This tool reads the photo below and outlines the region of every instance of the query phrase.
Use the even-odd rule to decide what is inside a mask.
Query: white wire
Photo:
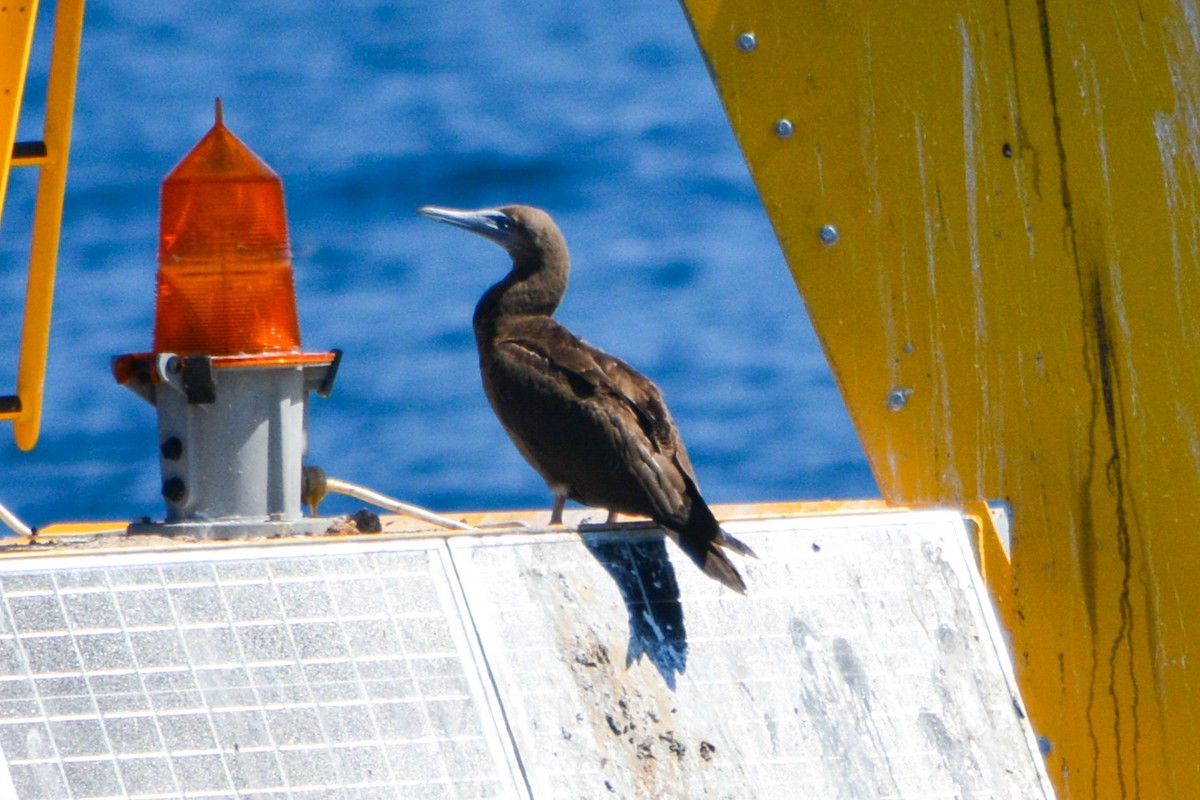
[[[0,522],[2,522],[19,535],[27,537],[32,537],[34,533],[32,529],[18,518],[15,514],[2,504],[0,504]]]
[[[392,512],[412,516],[444,527],[462,530],[478,530],[475,527],[443,516],[414,505],[387,496],[368,488],[331,477],[326,477],[326,491],[350,496]]]

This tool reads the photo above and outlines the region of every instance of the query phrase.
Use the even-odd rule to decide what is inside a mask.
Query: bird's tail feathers
[[[740,541],[724,532],[709,508],[692,485],[692,504],[686,524],[674,531],[674,538],[681,548],[706,574],[734,591],[745,594],[748,588],[743,579],[722,548],[747,556],[755,556],[751,549]]]
[[[715,543],[740,555],[757,558],[757,554],[747,545],[736,538],[721,530],[721,535]]]
[[[729,588],[743,595],[747,594],[747,587],[743,578],[725,554],[715,546],[710,545],[701,567],[706,574]]]

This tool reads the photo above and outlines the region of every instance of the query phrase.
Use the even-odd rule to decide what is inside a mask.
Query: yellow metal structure
[[[57,2],[43,136],[40,142],[15,142],[38,6],[37,0],[25,0],[15,3],[0,4],[0,212],[3,208],[10,168],[17,166],[41,167],[30,247],[30,258],[16,396],[0,397],[0,419],[12,419],[17,444],[26,451],[35,445],[40,426],[44,380],[63,199],[65,188],[84,0],[61,0]]]
[[[885,496],[892,502],[914,505],[1008,502],[1013,516],[1011,562],[985,549],[983,567],[1009,629],[1019,678],[1061,797],[1200,797],[1200,658],[1191,654],[1200,634],[1200,170],[1200,13],[1194,0],[1117,0],[1111,3],[987,0],[911,4],[855,1],[684,0],[697,38]]]

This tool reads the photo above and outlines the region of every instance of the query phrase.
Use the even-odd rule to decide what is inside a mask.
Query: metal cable
[[[478,530],[473,526],[440,515],[420,507],[387,496],[368,488],[331,477],[326,477],[326,491],[350,496],[392,512],[415,517],[444,527],[462,530]]]
[[[0,504],[0,522],[2,522],[19,535],[27,537],[32,537],[34,533],[33,529],[20,520],[15,514],[2,504]]]

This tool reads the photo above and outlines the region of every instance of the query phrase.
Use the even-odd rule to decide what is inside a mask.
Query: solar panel
[[[330,539],[167,545],[133,552],[128,538],[45,555],[8,553],[0,562],[0,797],[158,798],[843,797],[1051,796],[995,620],[973,564],[961,517],[949,511],[750,520],[726,525],[762,556],[738,562],[752,590],[743,598],[705,577],[656,531]]]
[[[1002,635],[976,569],[960,514],[938,512],[792,518],[725,523],[725,528],[751,546],[760,558],[738,560],[751,592],[740,597],[705,577],[660,536],[621,539],[598,534],[586,553],[568,537],[532,537],[520,548],[500,540],[450,540],[456,563],[500,695],[511,709],[512,732],[536,797],[936,798],[955,797],[1026,798],[1054,796],[1019,698]]]
[[[337,545],[268,547],[227,551],[45,558],[6,567],[0,579],[0,742],[12,780],[23,798],[344,797],[492,797],[512,796],[515,790],[504,749],[482,710],[488,707],[447,574],[445,547],[436,540],[422,544],[392,543],[382,552]]]

